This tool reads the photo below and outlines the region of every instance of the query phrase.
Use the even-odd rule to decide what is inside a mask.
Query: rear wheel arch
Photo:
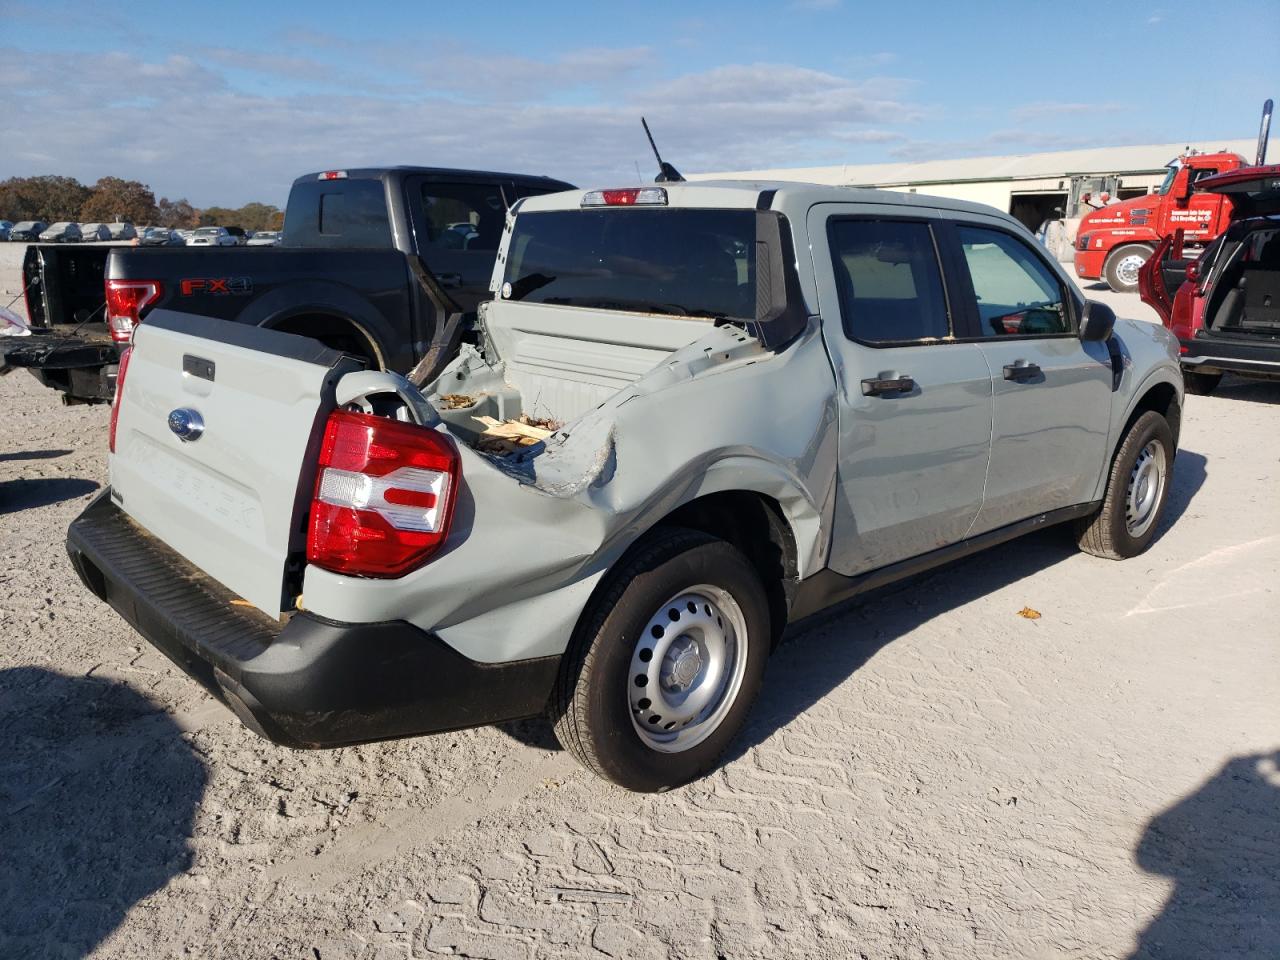
[[[310,337],[333,349],[360,357],[370,363],[372,369],[387,369],[386,359],[376,340],[364,326],[351,317],[336,313],[316,312],[301,312],[268,321],[261,326],[278,331]]]

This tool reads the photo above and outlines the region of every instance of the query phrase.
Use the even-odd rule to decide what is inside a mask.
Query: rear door
[[[955,316],[946,291],[933,210],[904,214],[901,206],[819,204],[810,211],[809,226],[826,341],[838,374],[838,485],[829,565],[847,576],[890,564],[965,539],[978,515],[989,458],[992,417],[991,383],[987,364],[978,345],[955,340]]]
[[[418,253],[423,264],[464,313],[474,312],[481,301],[489,298],[489,283],[505,223],[507,196],[499,181],[480,182],[419,177],[409,179],[406,185]]]
[[[977,534],[1051,510],[1088,501],[1095,486],[1109,428],[1113,371],[1105,343],[1082,343],[1077,333],[1082,302],[1066,278],[1043,257],[1037,246],[1001,220],[970,214],[953,214],[947,241],[955,246],[961,268],[958,311],[965,315],[965,335],[978,345],[989,366],[994,404],[991,457],[982,510],[972,532]]]
[[[232,322],[158,310],[137,328],[121,398],[115,448],[110,462],[112,498],[140,525],[217,580],[274,618],[285,607],[285,571],[305,547],[304,514],[310,495],[317,446],[338,377],[359,364],[307,339]]]

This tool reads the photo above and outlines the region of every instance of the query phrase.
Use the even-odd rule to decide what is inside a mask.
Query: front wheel
[[[1103,271],[1104,278],[1112,291],[1127,293],[1137,292],[1140,270],[1152,253],[1152,247],[1142,244],[1128,244],[1117,248],[1106,258]]]
[[[1183,370],[1183,376],[1185,389],[1188,394],[1205,396],[1209,395],[1217,388],[1223,377],[1222,373],[1202,373]]]
[[[1097,514],[1076,523],[1078,546],[1087,553],[1109,559],[1126,559],[1143,553],[1154,539],[1168,496],[1175,453],[1172,431],[1164,417],[1153,411],[1147,411],[1135,420],[1127,432],[1113,461],[1102,505]]]
[[[556,734],[562,745],[591,772],[631,790],[653,792],[685,784],[711,770],[742,725],[759,688],[771,642],[770,614],[760,577],[740,551],[726,542],[697,531],[671,528],[659,530],[614,569],[587,608],[563,663],[553,703]]]

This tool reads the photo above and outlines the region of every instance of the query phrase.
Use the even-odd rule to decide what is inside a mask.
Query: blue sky
[[[409,163],[549,173],[584,185],[630,181],[653,170],[638,118],[648,115],[666,159],[689,171],[970,156],[1105,145],[1253,137],[1263,98],[1280,95],[1280,30],[1276,2],[1235,2],[1228,13],[1210,14],[1203,2],[1081,6],[1059,3],[858,3],[851,0],[800,0],[778,3],[569,3],[249,2],[183,3],[0,0],[0,56],[8,66],[0,108],[0,177],[60,172],[90,182],[105,174],[142,179],[160,195],[185,196],[198,205],[283,202],[293,176],[325,167]]]

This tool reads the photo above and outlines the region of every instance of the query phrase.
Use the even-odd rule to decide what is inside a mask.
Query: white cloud
[[[312,37],[285,56],[265,58],[219,48],[153,61],[122,53],[107,54],[109,86],[76,72],[26,77],[23,97],[0,97],[0,131],[22,131],[0,156],[0,176],[63,173],[90,183],[106,173],[144,180],[159,194],[188,197],[197,204],[283,201],[294,176],[329,167],[409,163],[543,173],[581,183],[631,182],[637,162],[647,177],[654,165],[638,119],[647,115],[666,159],[688,171],[843,162],[854,145],[890,143],[904,136],[894,128],[912,123],[922,111],[908,99],[911,84],[880,78],[859,82],[821,71],[768,63],[722,66],[649,83],[651,52],[644,48],[582,49],[548,60],[468,55],[466,51],[445,51],[459,69],[427,90],[427,74],[439,81],[438,58],[418,77],[376,60],[384,85],[343,84],[357,94],[303,93],[312,62],[334,61],[334,49],[317,53],[322,38]],[[279,78],[280,93],[247,92],[227,79],[235,69]],[[17,52],[0,49],[0,60],[15,62]]]

